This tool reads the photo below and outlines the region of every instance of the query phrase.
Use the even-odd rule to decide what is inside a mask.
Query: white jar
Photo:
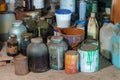
[[[71,11],[66,9],[60,9],[55,11],[57,25],[58,28],[65,28],[70,27],[71,15]]]

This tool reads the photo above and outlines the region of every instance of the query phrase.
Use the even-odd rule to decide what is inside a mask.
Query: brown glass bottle
[[[0,12],[5,12],[7,10],[7,6],[5,0],[0,0]]]
[[[7,55],[9,56],[13,56],[13,57],[17,55],[18,55],[18,42],[16,36],[17,35],[12,34],[10,37],[10,39],[8,39],[7,44]]]
[[[30,11],[34,10],[33,1],[34,0],[25,0],[25,9],[26,11]]]

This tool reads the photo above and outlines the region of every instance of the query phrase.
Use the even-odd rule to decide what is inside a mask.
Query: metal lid
[[[23,33],[22,36],[24,38],[28,38],[32,37],[32,33]]]
[[[41,43],[43,41],[42,37],[38,37],[36,38],[32,38],[31,41],[33,43]]]
[[[77,51],[73,50],[69,50],[65,53],[68,55],[77,55],[79,53]]]

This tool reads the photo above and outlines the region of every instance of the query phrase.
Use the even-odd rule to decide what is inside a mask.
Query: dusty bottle
[[[23,33],[22,36],[22,42],[21,47],[22,45],[21,50],[22,53],[25,57],[26,55],[26,51],[27,47],[30,43],[31,41],[30,40],[32,36],[32,33]]]
[[[87,38],[95,39],[98,40],[99,38],[99,30],[98,23],[95,16],[95,13],[91,13],[91,17],[89,19],[87,29]]]
[[[14,56],[18,55],[18,42],[16,36],[17,35],[12,35],[11,35],[9,40],[8,38],[7,45],[7,55],[10,56]]]
[[[62,36],[52,36],[51,38],[51,42],[48,44],[49,54],[50,68],[58,70],[60,70],[64,68],[64,56],[65,52],[68,48],[67,43],[66,45],[66,41],[65,43]]]
[[[0,12],[5,12],[7,9],[7,5],[5,1],[6,0],[0,0]]]
[[[47,47],[43,42],[42,38],[40,37],[36,38],[32,38],[31,40],[31,43],[28,45],[27,50],[28,62],[30,71],[35,72],[44,72],[48,70],[49,69],[48,56],[48,51]]]
[[[43,38],[43,42],[47,43],[45,42],[47,42],[47,37],[53,35],[52,27],[50,27],[49,23],[46,21],[44,17],[41,17],[37,24],[38,28],[38,36],[41,36]]]

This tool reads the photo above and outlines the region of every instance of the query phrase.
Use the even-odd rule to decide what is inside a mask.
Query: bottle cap
[[[71,14],[72,12],[70,10],[66,9],[58,9],[60,10],[56,10],[55,13],[58,14]]]
[[[91,17],[95,17],[95,13],[93,11],[91,14]]]

